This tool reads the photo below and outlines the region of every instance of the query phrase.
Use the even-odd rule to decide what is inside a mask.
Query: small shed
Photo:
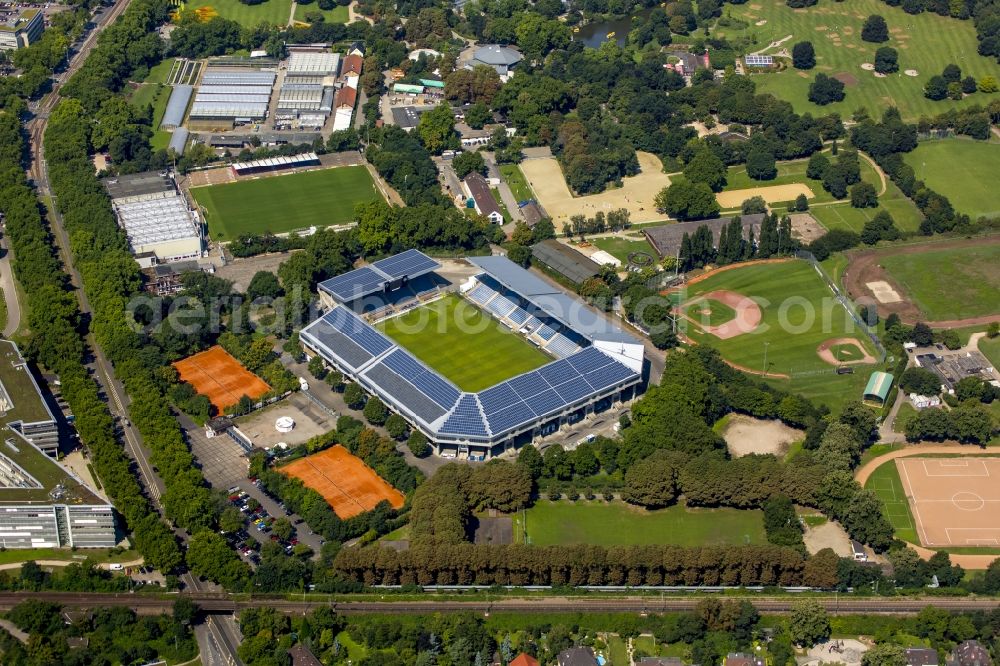
[[[884,405],[888,397],[894,379],[892,374],[879,371],[875,371],[871,375],[864,392],[863,399],[866,401],[874,402],[880,405]]]

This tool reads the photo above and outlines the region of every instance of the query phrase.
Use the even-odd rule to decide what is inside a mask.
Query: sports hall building
[[[435,272],[441,265],[417,250],[409,250],[333,278],[318,285],[322,302],[330,310],[301,331],[300,339],[308,355],[317,355],[388,405],[428,437],[436,455],[482,460],[512,449],[634,397],[643,380],[645,364],[643,343],[579,301],[502,256],[471,257],[467,259],[479,271],[459,285],[451,284]],[[553,358],[549,363],[475,393],[464,391],[372,326],[386,318],[431,301],[454,290]]]

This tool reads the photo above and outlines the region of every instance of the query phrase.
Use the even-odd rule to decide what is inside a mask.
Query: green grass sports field
[[[1000,216],[1000,188],[996,187],[996,178],[984,177],[984,174],[1000,174],[1000,143],[960,139],[947,139],[920,143],[916,150],[904,155],[904,159],[914,170],[917,178],[926,182],[932,189],[949,198],[956,211],[966,214],[975,219],[981,216]]]
[[[528,540],[535,545],[586,544],[617,545],[640,545],[667,544],[685,546],[743,544],[747,542],[754,544],[766,543],[762,512],[755,510],[686,508],[682,506],[650,511],[621,502],[585,501],[562,501],[540,501],[522,513],[516,514],[514,527],[515,541],[523,542],[526,522]]]
[[[192,0],[181,5],[186,11],[203,7],[212,7],[219,16],[238,22],[246,28],[251,28],[263,23],[281,26],[287,26],[292,8],[292,0],[267,0],[261,4],[253,5],[244,4],[236,0]]]
[[[509,378],[544,365],[552,359],[518,335],[505,327],[468,301],[455,295],[449,296],[379,324],[378,328],[425,363],[453,382],[463,391],[476,392]]]
[[[803,73],[790,67],[785,71],[754,76],[758,92],[770,93],[793,104],[798,113],[810,112],[815,116],[837,111],[846,120],[857,108],[864,108],[876,118],[890,105],[898,106],[904,120],[915,121],[922,115],[932,116],[954,109],[978,104],[985,106],[999,94],[975,93],[959,101],[933,101],[923,97],[923,86],[931,76],[939,74],[946,64],[955,63],[961,67],[963,76],[972,75],[977,79],[990,74],[1000,80],[1000,67],[995,60],[978,55],[974,24],[969,20],[959,20],[929,12],[913,15],[877,0],[846,0],[842,2],[824,2],[806,9],[791,9],[783,2],[758,2],[726,7],[724,15],[744,22],[738,27],[717,27],[712,34],[729,38],[748,37],[756,39],[753,51],[790,36],[780,47],[766,50],[771,55],[800,41],[812,41],[818,65],[812,70]],[[808,86],[819,72],[831,75],[843,73],[855,78],[845,89],[846,97],[842,102],[821,106],[808,102]],[[883,78],[861,69],[861,63],[873,63],[876,49],[884,45],[898,49],[900,71]],[[890,30],[890,40],[883,45],[861,41],[860,36],[863,22],[871,13],[884,16]],[[903,74],[910,68],[919,74],[913,77]]]
[[[768,372],[788,375],[792,378],[775,378],[767,380],[776,386],[802,394],[836,409],[847,401],[859,399],[869,373],[876,366],[858,365],[852,375],[836,375],[834,367],[820,358],[816,349],[821,343],[837,338],[854,338],[876,357],[867,339],[833,295],[824,281],[807,262],[796,260],[782,263],[749,265],[721,272],[689,286],[683,300],[687,302],[702,294],[717,290],[728,290],[751,298],[760,306],[762,319],[756,330],[722,340],[688,323],[687,334],[695,342],[716,347],[729,362],[754,371],[762,371],[766,343]]]
[[[893,526],[897,537],[911,543],[920,543],[915,524],[899,475],[895,460],[889,460],[874,471],[865,484],[866,488],[874,491],[883,502],[885,515]]]
[[[908,296],[930,320],[937,321],[968,318],[1000,313],[1000,242],[984,242],[980,245],[928,251],[917,254],[888,254],[880,258],[879,263],[906,291]]]
[[[245,233],[278,233],[344,223],[353,220],[355,205],[377,199],[379,195],[368,171],[362,166],[350,166],[265,177],[191,189],[191,194],[205,210],[210,235],[214,240],[229,241]]]
[[[809,159],[803,159],[777,163],[777,175],[775,179],[764,181],[753,180],[747,174],[745,165],[730,166],[727,172],[727,183],[723,191],[738,190],[752,188],[799,183],[805,184],[812,190],[814,197],[809,199],[810,206],[816,203],[838,201],[822,188],[822,181],[809,179],[806,174]],[[862,180],[875,186],[877,192],[880,187],[879,176],[866,159],[859,159]],[[835,161],[836,157],[826,151],[827,158]]]

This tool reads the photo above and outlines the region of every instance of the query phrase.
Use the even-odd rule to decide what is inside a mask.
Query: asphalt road
[[[633,613],[679,612],[693,610],[703,597],[578,597],[574,598],[554,597],[508,598],[486,601],[429,600],[425,601],[337,601],[334,596],[301,600],[274,598],[238,598],[225,594],[193,592],[184,594],[210,614],[230,614],[241,609],[255,607],[270,607],[285,613],[304,613],[319,607],[329,607],[342,614],[376,614],[395,613],[418,614],[443,613],[606,613],[610,612]],[[950,611],[990,611],[1000,607],[1000,600],[974,597],[952,598],[935,597],[921,598],[861,598],[844,595],[812,597],[832,614],[864,614],[915,615],[928,606]],[[7,610],[28,598],[50,601],[69,607],[86,608],[105,606],[127,606],[142,612],[168,611],[177,597],[169,594],[159,597],[129,594],[66,593],[58,592],[24,593],[0,592],[0,610]],[[798,599],[793,595],[782,597],[747,597],[762,614],[787,613]],[[238,639],[237,635],[225,632],[220,626],[221,641]]]

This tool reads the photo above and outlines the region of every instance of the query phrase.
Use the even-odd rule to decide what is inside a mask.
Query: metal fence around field
[[[804,250],[800,250],[795,253],[795,257],[808,261],[824,281],[858,327],[862,330],[872,343],[878,354],[878,362],[883,363],[888,355],[876,332],[858,313],[858,306],[850,297],[843,293],[831,276],[825,270],[820,263],[812,253]]]

